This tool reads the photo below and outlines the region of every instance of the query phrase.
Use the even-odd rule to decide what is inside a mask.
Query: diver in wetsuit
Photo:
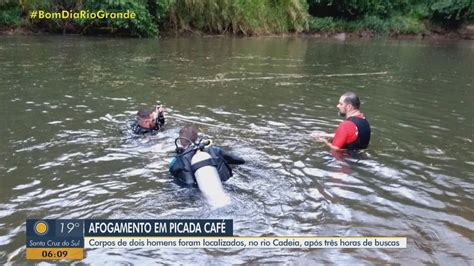
[[[164,108],[160,105],[153,109],[147,109],[141,110],[137,112],[137,118],[135,122],[131,126],[132,132],[139,135],[150,134],[154,135],[161,129],[165,123]]]
[[[189,187],[197,186],[195,172],[201,167],[210,165],[216,167],[220,179],[223,182],[229,179],[232,175],[232,170],[229,164],[244,164],[245,160],[237,156],[231,154],[215,146],[210,146],[210,142],[206,142],[206,140],[202,140],[197,144],[198,135],[197,130],[191,127],[185,127],[180,130],[179,135],[175,142],[177,148],[176,150],[177,154],[173,159],[169,167],[169,171],[176,181],[180,186]],[[192,165],[191,160],[198,150],[204,151],[210,154],[211,159]]]

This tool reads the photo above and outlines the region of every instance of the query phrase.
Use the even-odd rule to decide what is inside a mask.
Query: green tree
[[[439,23],[447,27],[458,27],[465,21],[471,17],[473,13],[473,5],[472,0],[438,0],[431,5],[432,15],[432,20],[437,23]]]

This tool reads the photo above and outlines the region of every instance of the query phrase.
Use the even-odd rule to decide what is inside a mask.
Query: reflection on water
[[[403,262],[469,264],[473,262],[472,253],[474,237],[473,182],[474,171],[472,94],[474,51],[469,42],[440,43],[385,41],[341,41],[273,38],[243,39],[216,38],[144,40],[130,40],[58,37],[2,37],[0,43],[0,93],[3,122],[1,129],[0,263],[20,263],[25,261],[25,218],[233,218],[236,235],[408,236],[408,248],[403,250],[237,250],[195,249],[133,250],[88,250],[84,262],[149,263],[193,263],[197,258],[204,263],[276,263],[284,261],[299,263],[366,263]],[[174,151],[173,141],[181,127],[197,120],[199,130],[219,145],[245,158],[248,163],[235,169],[235,176],[224,185],[233,202],[224,208],[212,208],[198,191],[179,187],[171,181],[167,168]],[[308,134],[315,130],[331,132],[339,122],[335,106],[341,93],[349,89],[358,91],[362,99],[362,109],[374,128],[369,151],[358,155],[333,154],[320,143],[312,142]],[[128,132],[127,125],[137,109],[154,104],[158,100],[164,103],[170,116],[165,130],[156,136],[134,137]]]

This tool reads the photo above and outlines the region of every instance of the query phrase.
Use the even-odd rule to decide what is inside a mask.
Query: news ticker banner
[[[406,237],[333,237],[299,236],[262,236],[258,237],[244,236],[234,236],[233,231],[233,220],[227,219],[197,219],[175,220],[171,219],[157,220],[102,220],[28,219],[26,225],[26,258],[32,260],[80,260],[84,258],[84,249],[105,248],[119,248],[123,249],[132,248],[237,248],[297,248],[301,249],[316,248],[406,248],[407,242]]]

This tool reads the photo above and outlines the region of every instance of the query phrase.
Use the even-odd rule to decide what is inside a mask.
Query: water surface
[[[275,263],[282,262],[305,263],[400,263],[473,264],[474,236],[474,135],[473,107],[474,65],[474,42],[445,42],[366,40],[335,41],[306,38],[184,38],[155,40],[87,38],[52,36],[2,36],[0,40],[0,91],[2,122],[0,129],[0,263],[25,263],[25,218],[119,219],[124,218],[156,219],[177,218],[234,218],[234,233],[238,235],[403,236],[408,237],[408,248],[400,250],[377,250],[201,249],[86,250],[85,263],[194,263]],[[167,168],[174,149],[173,141],[181,127],[190,123],[180,118],[203,122],[210,125],[195,124],[202,134],[213,139],[216,144],[245,158],[248,163],[235,169],[235,176],[224,185],[233,200],[230,206],[213,209],[196,190],[182,189],[171,181]],[[373,132],[370,150],[359,156],[332,154],[323,144],[314,142],[308,136],[314,130],[332,132],[340,121],[335,106],[341,94],[347,90],[358,91],[362,100],[361,108],[372,124]],[[134,138],[128,133],[127,124],[137,109],[154,104],[158,100],[165,104],[169,117],[166,130],[153,137]]]

